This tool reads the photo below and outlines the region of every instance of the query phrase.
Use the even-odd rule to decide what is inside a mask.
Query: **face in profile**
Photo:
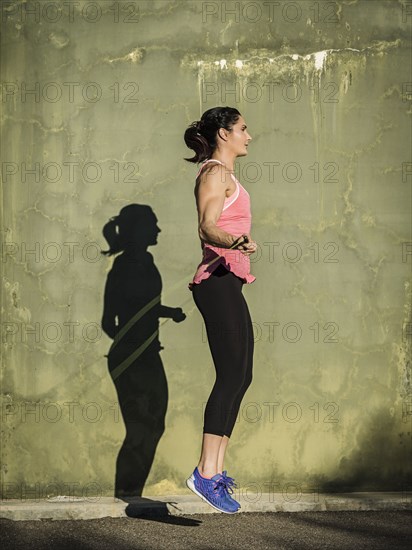
[[[232,131],[226,133],[227,139],[225,143],[227,148],[236,156],[246,156],[248,153],[247,147],[252,138],[248,132],[246,123],[243,117],[240,115],[237,121],[232,127]]]

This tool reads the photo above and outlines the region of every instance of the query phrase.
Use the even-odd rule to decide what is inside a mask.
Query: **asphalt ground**
[[[322,549],[351,550],[400,550],[412,548],[412,511],[347,511],[329,512],[278,512],[225,514],[221,513],[180,516],[153,516],[130,518],[104,518],[89,520],[46,520],[16,521],[0,518],[1,549],[70,550],[82,549],[93,550],[215,550],[227,549],[248,550],[318,550]]]

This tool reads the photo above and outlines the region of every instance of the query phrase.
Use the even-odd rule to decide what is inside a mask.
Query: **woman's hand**
[[[249,242],[239,245],[238,249],[243,253],[246,255],[250,255],[254,253],[257,249],[257,243],[251,239],[251,238],[250,234],[247,234],[247,235]]]

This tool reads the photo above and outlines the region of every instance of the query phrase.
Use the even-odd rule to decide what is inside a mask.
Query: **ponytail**
[[[237,109],[229,107],[215,107],[204,112],[200,120],[192,123],[186,130],[184,136],[184,140],[188,148],[192,149],[196,154],[191,158],[184,158],[187,162],[198,163],[210,158],[217,146],[217,131],[221,128],[231,131],[232,127],[238,120],[240,113]]]

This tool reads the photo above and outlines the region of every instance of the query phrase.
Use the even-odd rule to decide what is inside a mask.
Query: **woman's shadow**
[[[159,340],[159,317],[171,318],[176,322],[182,322],[186,317],[181,308],[166,307],[161,304],[162,280],[147,247],[157,244],[157,236],[160,231],[155,214],[148,205],[131,204],[121,209],[119,215],[111,219],[103,228],[103,234],[109,244],[109,250],[101,252],[109,256],[121,252],[115,259],[105,285],[102,329],[114,341],[108,353],[108,369],[116,388],[120,408],[125,425],[126,435],[117,458],[115,480],[115,496],[119,498],[134,496],[141,496],[154,459],[156,448],[165,429],[165,418],[168,402],[168,388],[165,373],[159,352],[163,349]]]

